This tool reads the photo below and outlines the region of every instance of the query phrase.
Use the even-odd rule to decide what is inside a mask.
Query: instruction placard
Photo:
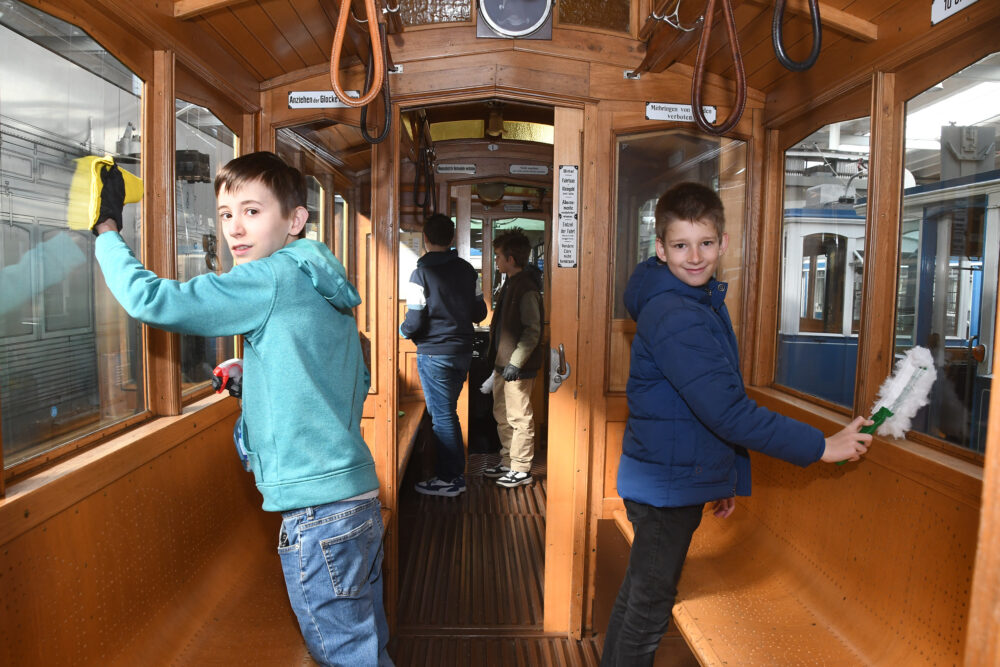
[[[645,115],[647,120],[657,120],[683,122],[694,122],[692,105],[655,102],[647,102]],[[714,123],[716,119],[717,107],[704,105],[701,107],[704,118],[710,123]]]
[[[560,165],[559,170],[557,216],[558,214],[556,247],[557,253],[557,266],[561,268],[575,268],[577,263],[578,213],[579,171],[579,165]]]
[[[317,108],[347,108],[347,105],[340,100],[333,91],[291,91],[288,95],[288,109]],[[351,98],[360,98],[360,91],[352,90],[350,91],[345,91],[346,95]]]

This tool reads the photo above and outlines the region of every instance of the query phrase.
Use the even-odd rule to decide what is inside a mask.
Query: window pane
[[[615,269],[615,294],[613,316],[616,320],[628,318],[622,298],[628,279],[636,265],[655,255],[655,226],[654,211],[657,200],[670,186],[683,181],[694,181],[711,186],[719,193],[725,207],[729,248],[720,265],[718,279],[731,283],[727,298],[729,304],[739,303],[740,295],[734,293],[742,268],[742,235],[746,158],[745,142],[696,134],[687,130],[669,130],[650,134],[622,136],[618,138],[617,205],[617,235]],[[734,327],[738,327],[738,309],[730,307]]]
[[[309,217],[305,227],[305,237],[316,241],[325,242],[324,232],[325,228],[325,191],[318,179],[309,174],[306,178],[307,186],[307,209],[309,213]]]
[[[998,251],[1000,244],[1000,173],[995,152],[1000,103],[1000,54],[995,54],[950,77],[909,101],[906,108],[906,145],[895,342],[897,356],[916,344],[930,349],[938,371],[930,403],[913,421],[912,428],[974,451],[984,452],[992,365],[996,336],[994,329],[997,305]]]
[[[236,156],[236,136],[208,109],[177,98],[175,102],[176,162],[175,207],[178,280],[185,281],[208,272],[224,273],[233,267],[233,260],[217,220],[214,187],[214,177],[218,169]],[[213,368],[219,363],[234,356],[234,337],[209,338],[181,334],[181,369],[183,391],[190,392],[211,381]]]
[[[866,118],[827,125],[785,152],[785,177],[781,309],[777,347],[775,383],[848,407],[853,405],[865,237],[865,209],[870,121]]]
[[[108,291],[93,256],[92,233],[68,229],[66,218],[69,188],[80,158],[90,155],[113,155],[123,169],[140,175],[141,81],[80,29],[14,0],[6,1],[0,19],[0,293],[0,401],[4,462],[7,468],[144,410],[140,326],[123,312]],[[140,247],[140,206],[125,206],[123,237],[132,248]]]

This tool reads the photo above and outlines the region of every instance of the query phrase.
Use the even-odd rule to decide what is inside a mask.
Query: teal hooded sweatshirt
[[[285,511],[347,499],[379,488],[372,457],[359,429],[370,378],[363,359],[352,309],[362,301],[346,277],[345,269],[324,244],[306,239],[296,240],[270,256],[239,265],[223,275],[203,274],[183,283],[160,278],[144,268],[118,234],[107,231],[96,238],[96,256],[112,294],[132,317],[156,328],[206,337],[244,334],[243,422],[246,447],[265,511]]]

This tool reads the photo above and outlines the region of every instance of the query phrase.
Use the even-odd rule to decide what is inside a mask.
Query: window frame
[[[185,59],[173,50],[157,50],[138,35],[124,34],[110,21],[98,20],[82,26],[79,15],[48,6],[43,11],[85,31],[103,48],[127,67],[142,81],[141,108],[143,143],[142,177],[147,192],[162,192],[161,197],[144,197],[141,204],[143,225],[141,247],[135,249],[144,265],[160,277],[176,278],[175,224],[173,195],[175,130],[174,99],[180,95],[212,110],[238,137],[238,154],[254,150],[260,109],[250,100],[239,101],[204,78],[216,74],[201,67],[186,67]],[[183,394],[180,379],[179,336],[142,324],[140,332],[144,370],[144,406],[136,414],[60,445],[44,453],[6,468],[0,447],[0,499],[7,487],[61,460],[74,455],[138,425],[159,417],[180,415],[185,407],[212,394],[210,386]],[[241,353],[243,341],[237,340],[237,353]],[[169,157],[153,159],[156,155]]]
[[[759,237],[761,241],[759,270],[747,292],[756,293],[757,303],[749,305],[758,313],[760,328],[754,347],[748,385],[758,389],[772,389],[797,404],[804,402],[835,412],[846,413],[845,408],[774,383],[780,312],[781,254],[784,190],[784,152],[797,141],[831,122],[867,114],[871,120],[869,195],[866,214],[864,258],[854,404],[850,414],[867,415],[883,380],[892,370],[893,356],[883,352],[893,349],[903,204],[904,132],[907,101],[930,87],[998,50],[989,30],[982,26],[961,38],[895,68],[876,69],[868,81],[819,108],[804,112],[784,125],[764,130],[763,210]],[[936,437],[910,430],[900,444],[916,444],[941,452],[953,459],[982,466],[985,456]]]

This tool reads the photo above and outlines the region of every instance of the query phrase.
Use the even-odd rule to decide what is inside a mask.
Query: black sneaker
[[[463,476],[460,476],[450,481],[445,481],[435,477],[425,481],[416,484],[415,489],[419,494],[449,497],[457,496],[466,491],[466,484]]]
[[[498,464],[498,465],[487,468],[481,472],[483,476],[494,479],[502,477],[510,471],[510,468]]]
[[[511,488],[523,485],[529,485],[533,483],[533,479],[529,473],[509,470],[505,475],[497,480],[496,484],[509,488]]]

